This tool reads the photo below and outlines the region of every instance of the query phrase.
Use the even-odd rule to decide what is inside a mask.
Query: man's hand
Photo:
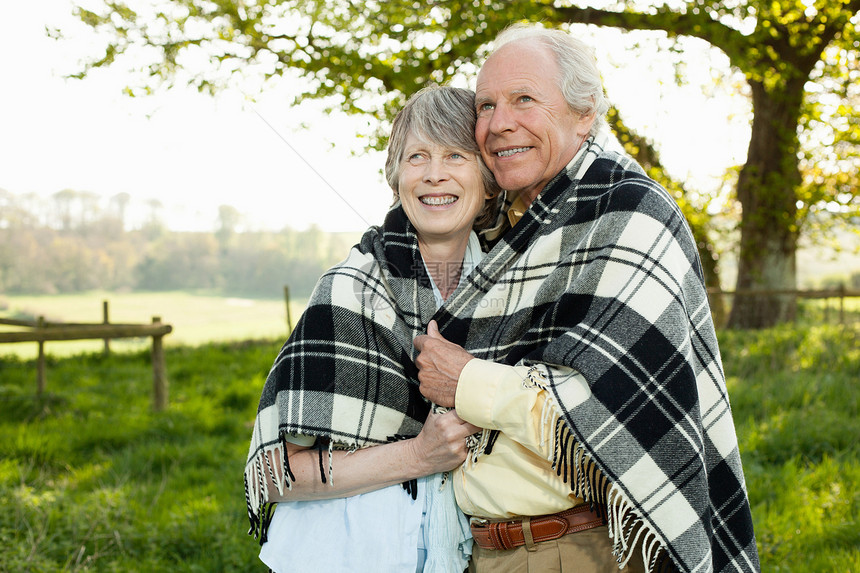
[[[414,339],[414,345],[419,352],[416,362],[419,372],[420,392],[427,398],[436,404],[447,407],[454,407],[456,390],[459,377],[467,362],[475,358],[460,346],[448,341],[439,333],[438,326],[435,321],[431,321],[428,325],[427,335],[420,335]]]

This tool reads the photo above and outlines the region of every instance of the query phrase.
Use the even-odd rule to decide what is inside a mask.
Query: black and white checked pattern
[[[412,341],[435,317],[444,336],[482,359],[534,366],[533,379],[551,393],[558,411],[555,465],[585,499],[609,503],[611,532],[621,561],[630,557],[630,546],[640,535],[650,567],[667,555],[681,572],[759,571],[759,565],[750,512],[719,352],[695,245],[681,213],[668,193],[646,176],[631,158],[604,150],[602,142],[590,141],[586,150],[541,193],[516,227],[508,231],[436,313],[414,232],[399,205],[391,209],[382,228],[371,228],[345,261],[323,275],[302,318],[276,360],[263,390],[245,472],[246,493],[253,532],[264,537],[269,511],[263,477],[269,471],[278,487],[290,487],[289,467],[269,468],[262,453],[283,449],[282,435],[289,432],[321,436],[338,448],[357,448],[416,435],[429,408],[418,392]],[[565,383],[573,376],[583,376],[589,387]]]
[[[262,391],[245,470],[246,497],[252,532],[263,544],[271,515],[265,476],[269,473],[280,491],[292,485],[288,462],[281,467],[272,467],[268,461],[275,452],[285,460],[284,434],[299,434],[324,438],[330,449],[357,449],[418,435],[429,410],[429,403],[419,394],[412,339],[425,331],[436,305],[413,229],[399,205],[390,211],[382,228],[370,228],[344,261],[322,275],[296,328],[275,359]],[[333,480],[330,461],[326,469],[320,452],[321,480]]]
[[[613,533],[620,561],[628,558],[633,539],[643,534],[649,562],[668,556],[681,571],[759,571],[759,565],[750,512],[720,356],[695,243],[675,202],[658,184],[646,177],[632,159],[605,150],[592,140],[589,149],[541,193],[520,222],[497,243],[469,279],[469,284],[454,293],[436,316],[442,334],[479,357],[513,365],[530,365],[554,398],[563,427],[556,433],[557,463],[560,475],[575,472],[588,483],[574,483],[578,493],[593,501],[610,502],[618,511]],[[591,393],[583,393],[580,386],[564,383],[572,372],[582,374]]]

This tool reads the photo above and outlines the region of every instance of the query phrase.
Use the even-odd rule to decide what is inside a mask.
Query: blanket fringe
[[[635,509],[621,489],[608,480],[591,457],[588,451],[577,439],[554,400],[545,400],[541,416],[541,446],[547,446],[547,440],[552,440],[551,467],[564,482],[570,484],[573,495],[593,505],[604,505],[607,509],[608,533],[613,542],[613,553],[616,557],[620,567],[625,566],[634,554],[635,548],[641,544],[642,556],[647,572],[652,573],[661,570],[667,565],[671,565],[671,561],[660,537]],[[537,365],[529,369],[523,382],[524,387],[548,391],[550,382],[548,373],[543,366]]]
[[[599,504],[606,505],[609,536],[613,541],[613,552],[620,567],[624,567],[634,555],[636,546],[641,546],[642,557],[647,571],[651,573],[660,570],[668,555],[659,536],[635,509],[621,489],[607,479],[599,469],[584,446],[579,442],[551,401],[547,400],[550,409],[554,409],[554,427],[552,432],[554,444],[552,460],[552,468],[566,483],[570,483],[572,494],[594,505]],[[546,412],[541,419],[547,419]]]
[[[334,487],[333,478],[333,441],[329,439],[327,442],[327,464],[324,463],[323,456],[323,449],[326,445],[318,442],[318,445],[316,446],[318,453],[319,466],[321,482],[324,484],[329,483],[330,486]]]
[[[417,479],[412,479],[404,482],[403,481],[401,485],[406,492],[410,495],[413,500],[417,500],[417,494],[418,488]]]
[[[468,464],[470,468],[476,463],[481,455],[486,455],[492,452],[492,448],[498,434],[498,430],[483,429],[480,433],[467,437],[467,445],[469,452],[466,460],[463,464]]]
[[[278,441],[263,448],[246,466],[244,479],[246,502],[250,524],[248,534],[259,540],[261,545],[267,541],[267,531],[272,518],[273,504],[269,502],[268,483],[270,479],[281,496],[285,489],[290,490],[295,477],[290,467],[287,452],[285,435],[281,432]],[[282,461],[279,465],[272,462],[276,457]]]
[[[290,491],[296,479],[289,462],[286,437],[289,432],[281,431],[278,441],[263,448],[247,463],[244,478],[245,495],[250,527],[247,533],[258,540],[261,546],[266,543],[268,530],[277,502],[269,502],[268,479],[282,497],[286,489]],[[318,452],[318,460],[321,482],[334,487],[333,472],[333,454],[335,447],[334,441],[330,439],[317,439],[317,445],[313,446]],[[417,499],[418,481],[414,479],[402,483],[402,487],[413,499]],[[356,445],[348,446],[340,444],[337,449],[344,448],[350,453],[358,449]],[[282,463],[277,465],[273,462],[276,454]]]
[[[269,479],[279,494],[283,496],[286,490],[291,490],[295,477],[290,465],[286,440],[287,432],[283,431],[279,433],[277,442],[263,447],[246,466],[244,478],[246,503],[250,525],[248,534],[259,540],[261,546],[267,541],[267,534],[276,502],[270,502],[268,485]],[[323,445],[318,446],[321,482],[333,485],[333,443],[328,439],[328,471],[325,471],[323,460]],[[273,463],[275,459],[281,459],[281,464]]]

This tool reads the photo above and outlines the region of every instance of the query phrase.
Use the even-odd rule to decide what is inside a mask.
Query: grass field
[[[253,339],[287,337],[286,305],[284,299],[248,299],[182,292],[132,293],[107,293],[95,292],[85,294],[38,296],[0,296],[0,317],[21,317],[32,318],[42,316],[49,321],[101,323],[103,301],[109,301],[109,321],[117,323],[150,323],[153,316],[160,316],[163,323],[173,325],[173,332],[165,337],[165,346],[197,345],[215,341],[239,341]],[[69,356],[83,352],[95,352],[103,348],[102,341],[46,342],[46,353],[55,356]],[[37,354],[37,345],[33,343],[0,344],[0,356],[12,354],[22,358],[34,358]],[[150,345],[149,339],[123,339],[111,341],[111,348],[120,351],[143,350]],[[291,300],[291,320],[295,323],[306,303],[305,299]]]
[[[252,423],[263,380],[281,340],[265,342],[167,348],[170,389],[170,408],[160,414],[152,413],[151,373],[147,351],[106,357],[96,353],[49,360],[48,391],[41,398],[34,397],[33,362],[6,357],[0,363],[0,531],[0,569],[3,573],[73,571],[172,571],[203,572],[256,570],[256,544],[246,533],[242,470]]]
[[[178,572],[265,571],[257,559],[258,546],[247,532],[242,472],[252,422],[264,377],[283,339],[279,336],[268,340],[188,346],[174,344],[166,349],[171,403],[165,412],[152,412],[150,359],[146,350],[104,357],[98,352],[48,360],[48,392],[36,397],[33,361],[6,355],[0,363],[0,572],[107,571],[174,571]],[[754,332],[720,332],[721,343],[764,572],[860,572],[860,385],[860,327],[815,327],[784,327]]]
[[[286,305],[283,299],[253,299],[228,297],[205,293],[173,292],[127,293],[92,292],[83,294],[39,296],[0,296],[0,318],[24,317],[32,319],[41,315],[48,321],[79,322],[102,322],[102,302],[108,300],[110,321],[117,323],[150,323],[153,316],[160,316],[163,323],[173,325],[173,332],[164,338],[166,347],[181,345],[197,345],[211,342],[238,341],[284,337],[287,333]],[[835,324],[839,322],[840,311],[837,299],[802,301],[798,308],[798,322],[802,324]],[[102,341],[68,341],[45,343],[46,353],[55,356],[70,356],[84,352],[99,352],[103,347]],[[33,343],[0,344],[0,356],[11,355],[29,359],[37,356],[37,345]],[[120,351],[139,351],[149,347],[150,339],[119,339],[111,342],[111,348]],[[844,319],[851,325],[860,322],[860,298],[847,298],[844,305]],[[292,299],[290,306],[291,321],[295,325],[306,303],[307,299]],[[0,329],[12,329],[0,325]]]

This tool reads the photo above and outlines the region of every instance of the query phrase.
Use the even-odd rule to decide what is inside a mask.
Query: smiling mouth
[[[450,195],[444,196],[423,196],[419,198],[420,202],[423,204],[433,206],[439,206],[452,204],[458,200],[458,197]]]
[[[517,147],[519,148],[508,149],[496,152],[496,155],[500,157],[509,157],[519,153],[525,152],[531,149],[531,147]]]

